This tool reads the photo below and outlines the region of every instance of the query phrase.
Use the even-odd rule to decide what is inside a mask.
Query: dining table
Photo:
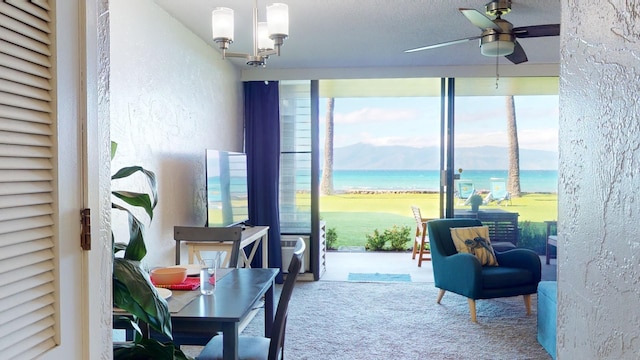
[[[213,295],[198,295],[176,313],[171,313],[173,341],[177,346],[186,345],[204,345],[220,331],[223,335],[223,359],[238,359],[238,349],[239,323],[245,319],[264,297],[264,335],[269,338],[275,315],[274,294],[275,279],[280,270],[275,268],[235,268],[219,279]]]
[[[255,310],[261,306],[264,298],[264,337],[270,337],[275,315],[275,297],[274,293],[275,279],[280,270],[276,268],[231,268],[233,269],[219,269],[214,295],[202,295],[198,289],[192,290],[171,290],[171,296],[167,297],[167,302],[171,317],[173,342],[176,346],[189,345],[206,345],[212,337],[217,335],[221,332],[223,336],[223,359],[238,359],[239,324],[244,320]],[[164,341],[168,340],[162,335],[151,330],[149,336]]]

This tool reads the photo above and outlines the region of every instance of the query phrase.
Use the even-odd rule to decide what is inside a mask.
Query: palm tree
[[[506,97],[507,120],[507,128],[509,147],[509,164],[507,184],[507,189],[512,196],[519,197],[521,196],[520,181],[519,156],[519,148],[517,130],[515,109],[514,96],[512,95]]]
[[[333,182],[333,151],[334,129],[334,98],[327,98],[327,106],[325,126],[326,134],[324,148],[324,158],[321,182],[320,185],[320,193],[323,195],[330,195],[334,193]]]

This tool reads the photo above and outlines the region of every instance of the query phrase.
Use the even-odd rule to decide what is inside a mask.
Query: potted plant
[[[477,194],[473,194],[469,199],[469,203],[471,206],[471,211],[476,212],[479,210],[479,206],[483,203],[483,199],[482,199],[481,195]]]
[[[133,320],[129,317],[118,317],[118,321],[129,322],[135,333],[133,342],[114,344],[114,359],[152,358],[173,359],[189,359],[171,342],[165,343],[152,339],[143,337],[143,333],[140,327],[140,320],[152,329],[172,340],[172,330],[170,313],[166,302],[158,293],[151,281],[147,272],[141,268],[140,262],[147,253],[144,238],[144,224],[135,214],[132,210],[136,208],[143,209],[149,218],[149,223],[153,218],[153,212],[158,200],[156,178],[154,173],[139,166],[129,166],[118,170],[112,177],[112,181],[128,177],[135,174],[142,174],[146,178],[148,186],[148,193],[142,193],[119,190],[112,190],[112,194],[116,202],[112,201],[112,209],[126,212],[128,216],[129,243],[117,242],[112,231],[113,259],[113,305],[133,315]],[[111,142],[111,158],[114,158],[117,148],[117,143]],[[125,251],[122,257],[115,257],[120,251]]]

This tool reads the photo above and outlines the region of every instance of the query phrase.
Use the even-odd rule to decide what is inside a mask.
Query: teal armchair
[[[474,255],[466,253],[458,253],[451,237],[450,228],[477,226],[483,226],[480,221],[473,219],[439,219],[430,221],[427,224],[430,241],[433,270],[436,287],[440,289],[437,300],[439,304],[446,291],[452,292],[467,297],[472,321],[477,322],[475,300],[523,295],[527,315],[531,315],[531,294],[537,293],[537,286],[541,279],[541,264],[539,256],[533,250],[523,249],[516,249],[495,253],[499,266],[481,266],[478,260]]]

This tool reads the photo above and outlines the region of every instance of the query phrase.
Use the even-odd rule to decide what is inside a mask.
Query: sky
[[[362,98],[336,98],[334,105],[334,147],[338,148],[358,143],[364,143],[381,146],[400,145],[416,147],[440,146],[440,97],[416,97],[378,98],[364,97]],[[471,147],[489,145],[506,147],[508,139],[506,133],[506,105],[504,96],[471,96],[467,97],[456,97],[455,110],[455,135],[456,147]],[[543,96],[518,96],[514,98],[515,103],[519,145],[521,149],[528,149],[558,151],[558,134],[559,102],[557,94]],[[320,98],[320,142],[323,147],[325,135],[326,99]]]

